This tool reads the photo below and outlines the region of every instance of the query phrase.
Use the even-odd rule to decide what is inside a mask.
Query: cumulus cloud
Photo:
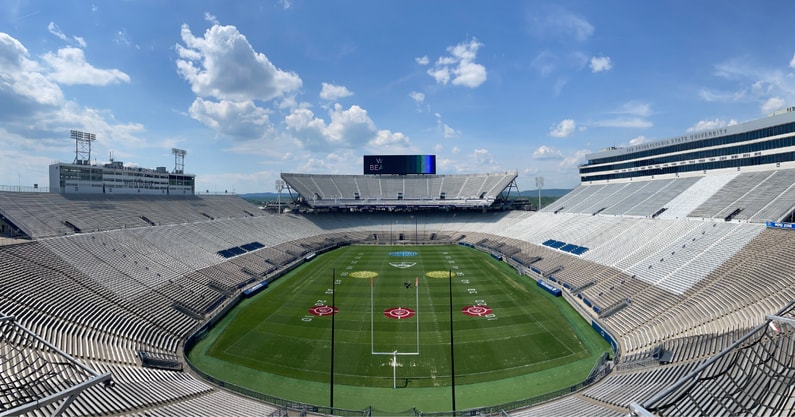
[[[462,86],[470,88],[476,88],[486,81],[487,77],[486,68],[482,65],[475,62],[478,49],[484,45],[473,38],[469,42],[465,42],[446,48],[450,55],[438,58],[432,69],[428,69],[427,73],[436,80],[437,83],[445,85],[449,82],[457,86]]]
[[[117,69],[99,69],[86,62],[84,52],[82,49],[71,47],[58,49],[57,53],[48,52],[43,56],[43,60],[54,70],[49,74],[49,78],[61,84],[72,85],[82,84],[87,85],[103,86],[111,84],[126,83],[130,83],[130,77],[125,73]]]
[[[428,65],[430,61],[428,56],[426,55],[424,56],[415,58],[415,62],[420,65]]]
[[[563,159],[564,157],[563,153],[559,150],[553,147],[549,147],[545,145],[541,145],[532,153],[532,158],[538,160]]]
[[[564,119],[556,125],[551,128],[549,134],[550,136],[555,137],[562,138],[567,137],[574,133],[576,126],[576,122],[572,119]]]
[[[426,95],[420,92],[412,91],[408,96],[418,104],[422,104],[423,103]]]
[[[251,100],[239,102],[224,100],[217,102],[196,98],[189,109],[190,116],[220,133],[235,137],[249,139],[260,138],[272,128],[267,111],[255,105]]]
[[[771,97],[764,101],[762,105],[762,111],[766,113],[771,113],[784,107],[785,107],[785,100],[780,97]]]
[[[610,57],[592,57],[590,60],[590,68],[593,73],[601,72],[606,71],[610,71],[613,66],[612,61]]]
[[[736,120],[732,119],[728,121],[722,120],[716,118],[712,120],[702,120],[698,122],[693,126],[689,127],[687,130],[688,133],[701,131],[715,129],[724,127],[736,125],[738,123]]]
[[[789,63],[790,68],[791,68],[795,69],[795,54],[793,54],[793,56]]]
[[[353,95],[354,94],[344,86],[340,86],[324,82],[322,84],[322,89],[320,94],[320,98],[324,100],[330,101],[334,101],[339,99]]]
[[[363,146],[384,147],[403,147],[408,145],[409,139],[403,133],[377,129],[366,110],[357,105],[353,105],[346,109],[339,104],[335,104],[329,111],[329,122],[317,117],[311,110],[304,108],[295,109],[285,117],[285,124],[288,130],[299,142],[305,148],[315,150],[323,149],[329,146],[344,148],[359,148]]]
[[[63,93],[56,83],[47,78],[45,71],[38,63],[30,59],[28,50],[16,39],[5,33],[0,32],[0,96],[2,104],[0,104],[6,114],[11,114],[14,109],[20,107],[20,101],[49,105],[55,105],[61,103],[63,99]]]
[[[180,75],[191,84],[192,91],[198,96],[237,101],[254,100],[267,101],[297,90],[302,86],[302,80],[296,73],[284,71],[278,68],[262,53],[255,51],[245,36],[240,33],[235,26],[226,26],[214,25],[206,31],[203,37],[195,37],[187,25],[182,25],[181,36],[184,46],[177,43],[176,48],[178,53],[177,68]]]

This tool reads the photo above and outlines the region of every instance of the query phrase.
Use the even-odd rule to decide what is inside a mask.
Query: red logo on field
[[[323,305],[321,306],[315,306],[309,309],[309,313],[316,316],[323,316],[335,314],[340,310],[337,308]]]
[[[487,315],[492,313],[492,309],[485,306],[471,305],[473,306],[467,306],[462,309],[462,313],[471,316],[478,316],[478,317]]]
[[[398,307],[396,308],[389,308],[384,311],[384,315],[387,317],[400,320],[401,319],[410,318],[415,315],[415,311],[407,308]]]

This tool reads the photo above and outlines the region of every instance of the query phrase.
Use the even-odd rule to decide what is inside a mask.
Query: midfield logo
[[[409,262],[390,262],[389,264],[394,267],[402,269],[413,267],[417,263]]]

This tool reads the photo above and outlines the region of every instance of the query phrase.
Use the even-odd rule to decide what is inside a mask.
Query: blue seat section
[[[550,284],[549,284],[542,279],[538,279],[540,280],[537,280],[537,286],[538,286],[548,292],[554,296],[559,297],[562,293],[560,289]]]
[[[570,243],[559,241],[552,239],[548,239],[542,243],[542,245],[556,249],[576,255],[581,255],[588,251],[589,248]]]
[[[229,258],[259,249],[266,246],[259,242],[252,242],[246,244],[230,248],[217,251],[217,254],[225,258]]]

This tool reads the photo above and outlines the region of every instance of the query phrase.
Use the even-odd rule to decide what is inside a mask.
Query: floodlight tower
[[[70,135],[71,139],[75,140],[75,158],[73,164],[80,165],[89,165],[91,157],[91,142],[96,141],[96,134],[74,130],[71,130]]]
[[[538,190],[538,202],[537,211],[541,210],[540,209],[541,203],[541,189],[543,188],[544,184],[544,178],[540,176],[535,178],[536,186]]]
[[[277,195],[277,209],[280,214],[281,214],[280,201],[281,192],[282,192],[286,185],[285,181],[281,179],[277,179],[275,182],[275,188],[278,194]]]
[[[178,174],[184,174],[184,159],[187,152],[184,149],[172,148],[172,153],[175,157],[175,164],[174,168],[173,173]]]

